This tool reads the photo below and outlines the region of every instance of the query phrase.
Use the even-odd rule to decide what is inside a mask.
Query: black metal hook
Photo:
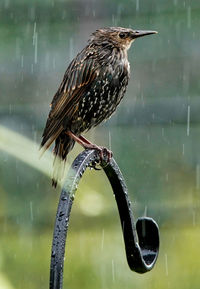
[[[108,164],[105,162],[100,163],[109,180],[114,192],[118,208],[123,232],[127,259],[130,269],[140,273],[144,273],[152,269],[158,257],[159,245],[159,230],[157,224],[152,218],[144,217],[138,219],[135,226],[130,200],[129,202],[127,189],[123,177],[117,164],[113,158]],[[76,157],[67,175],[61,194],[58,206],[54,230],[51,259],[50,274],[50,289],[61,289],[63,280],[63,266],[65,250],[65,246],[69,220],[70,213],[74,198],[74,194],[81,178],[87,167],[99,162],[99,155],[97,151],[93,150],[85,150]]]

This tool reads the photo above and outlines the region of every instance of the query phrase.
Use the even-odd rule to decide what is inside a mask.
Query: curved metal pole
[[[139,218],[135,224],[130,202],[128,196],[127,188],[122,175],[118,166],[113,157],[109,163],[103,162],[100,164],[108,178],[113,190],[117,204],[121,222],[125,245],[127,259],[130,269],[140,273],[144,273],[152,269],[158,257],[159,245],[159,230],[157,224],[153,219],[146,217]],[[99,154],[94,150],[85,150],[76,157],[67,175],[66,180],[62,189],[60,199],[58,206],[54,230],[51,259],[50,274],[50,289],[61,289],[63,280],[63,266],[65,250],[65,246],[69,220],[70,213],[74,198],[75,191],[82,176],[88,166],[94,166],[99,160]]]

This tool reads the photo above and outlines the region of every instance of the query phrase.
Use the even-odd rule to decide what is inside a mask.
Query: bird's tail
[[[67,159],[67,155],[71,150],[73,147],[75,143],[76,142],[65,133],[61,133],[57,138],[55,141],[55,145],[54,152],[55,157],[53,165],[54,166],[53,171],[52,182],[52,186],[56,188],[57,184],[58,181],[62,179],[64,171],[66,159]]]

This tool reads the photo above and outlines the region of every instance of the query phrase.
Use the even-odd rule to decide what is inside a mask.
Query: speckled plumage
[[[65,133],[69,131],[79,137],[82,133],[99,124],[110,117],[116,109],[124,95],[128,83],[130,72],[129,64],[127,55],[127,51],[134,39],[144,35],[139,35],[140,31],[136,31],[119,27],[113,27],[96,30],[92,35],[88,44],[73,60],[66,71],[62,82],[51,103],[51,108],[44,131],[41,146],[47,149],[55,140],[55,147],[54,152],[56,156],[58,155],[61,159],[66,160],[67,155],[74,145],[74,139]],[[156,33],[150,31],[148,34]]]

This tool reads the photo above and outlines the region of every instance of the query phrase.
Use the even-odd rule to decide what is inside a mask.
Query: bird
[[[46,150],[55,142],[55,146],[53,151],[55,156],[54,165],[58,159],[65,163],[69,152],[71,151],[76,141],[86,149],[95,149],[99,151],[101,156],[105,150],[110,161],[112,154],[109,150],[92,143],[81,134],[98,125],[111,117],[120,103],[126,91],[130,75],[130,66],[127,52],[133,42],[138,38],[148,35],[157,33],[157,31],[145,30],[135,30],[130,28],[116,27],[107,27],[98,29],[92,33],[86,46],[70,63],[65,73],[62,81],[50,105],[50,110],[43,133],[41,145],[42,153]],[[55,168],[52,179],[52,186],[56,188],[59,177],[58,168]]]

